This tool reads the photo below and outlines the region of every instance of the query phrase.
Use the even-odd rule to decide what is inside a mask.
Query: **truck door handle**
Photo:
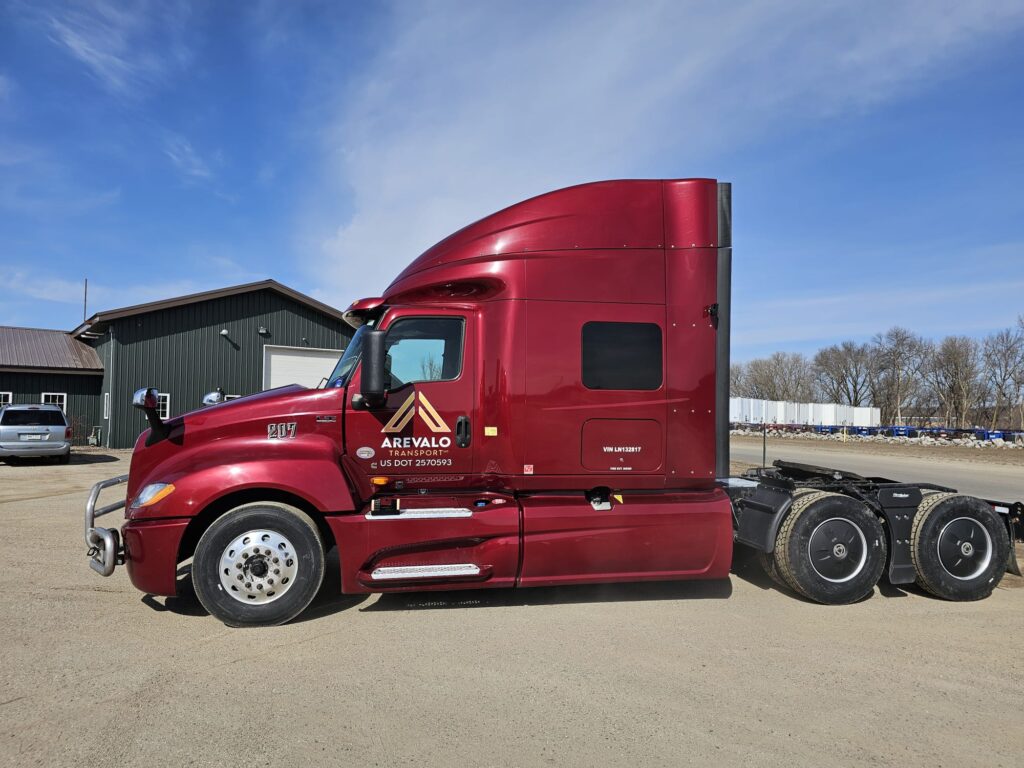
[[[456,423],[455,438],[455,443],[457,447],[464,448],[469,447],[471,440],[470,420],[468,416],[463,415],[458,418]]]

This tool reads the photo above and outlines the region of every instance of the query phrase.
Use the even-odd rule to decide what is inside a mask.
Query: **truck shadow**
[[[647,582],[524,588],[488,589],[430,592],[382,593],[376,600],[360,610],[365,612],[507,607],[614,602],[637,602],[653,600],[682,600],[727,599],[732,594],[732,585],[728,579],[708,581]]]
[[[327,553],[324,581],[317,595],[304,612],[288,623],[292,624],[328,616],[354,607],[365,601],[371,595],[342,595],[339,562],[335,548]],[[169,612],[182,616],[205,617],[209,615],[196,596],[191,577],[191,561],[179,567],[177,574],[177,595],[163,598],[147,594],[141,598],[141,602],[154,611]]]
[[[734,551],[733,565],[730,572],[738,578],[765,591],[772,590],[816,606],[816,603],[789,589],[781,587],[771,579],[761,566],[755,551],[744,546],[737,546]],[[933,598],[930,594],[913,584],[901,585],[890,584],[885,576],[877,584],[877,593],[886,598],[904,598],[910,595],[916,595]],[[864,600],[870,599],[874,593],[870,593]]]

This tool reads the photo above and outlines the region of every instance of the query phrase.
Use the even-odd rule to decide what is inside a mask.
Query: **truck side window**
[[[582,330],[582,380],[585,387],[598,390],[657,390],[662,384],[662,334],[660,326],[652,323],[618,322],[595,322],[585,323]]]
[[[464,319],[453,317],[419,317],[398,320],[388,329],[386,339],[387,365],[391,381],[391,390],[410,383],[454,380],[460,376],[462,367],[464,326]]]

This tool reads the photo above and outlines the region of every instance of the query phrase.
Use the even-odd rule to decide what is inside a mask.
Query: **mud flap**
[[[1022,574],[1019,562],[1016,556],[1016,543],[1015,539],[1011,538],[1010,543],[1010,550],[1006,570],[1016,576],[1021,577]]]
[[[1009,536],[1009,555],[1007,561],[1006,571],[1018,577],[1022,576],[1021,566],[1016,555],[1016,543],[1024,540],[1024,502],[1017,502],[1010,504],[999,502],[989,502],[998,513],[1004,514]]]
[[[734,503],[734,510],[737,518],[736,541],[759,551],[770,553],[774,550],[777,532],[793,501],[792,494],[787,490],[759,483],[752,495],[737,499]]]

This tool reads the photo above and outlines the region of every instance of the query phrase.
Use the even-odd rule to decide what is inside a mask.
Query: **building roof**
[[[95,314],[71,332],[72,336],[79,337],[95,326],[120,318],[221,298],[264,290],[271,290],[344,322],[343,312],[271,279],[261,281],[234,286],[110,310],[99,312]]]
[[[103,367],[96,350],[64,331],[54,330],[0,326],[0,369],[70,369],[85,372],[101,373]]]

